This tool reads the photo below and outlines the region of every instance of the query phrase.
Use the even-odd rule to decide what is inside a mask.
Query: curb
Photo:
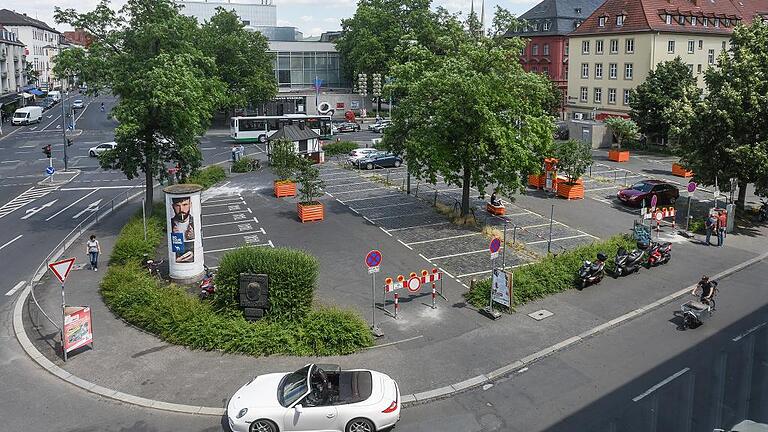
[[[443,387],[413,394],[402,395],[401,400],[402,406],[406,408],[436,400],[450,397],[486,384],[491,384],[499,379],[516,372],[540,360],[633,319],[670,302],[690,292],[697,285],[692,285],[577,335],[492,371]],[[122,402],[143,407],[179,413],[214,416],[222,416],[226,414],[226,408],[187,405],[171,403],[139,397],[103,387],[75,376],[51,362],[30,342],[23,325],[22,311],[33,286],[44,276],[44,272],[35,276],[16,301],[14,306],[13,319],[14,333],[19,343],[29,357],[50,373],[75,386],[94,394]],[[723,271],[710,278],[718,280],[744,269],[768,258],[768,251],[751,259]]]

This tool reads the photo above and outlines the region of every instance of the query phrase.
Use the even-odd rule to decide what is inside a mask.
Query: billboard
[[[66,353],[89,344],[93,343],[93,337],[91,319],[91,312],[89,307],[65,307],[64,326],[64,349]]]
[[[509,308],[511,307],[513,298],[512,293],[513,273],[508,273],[500,269],[494,269],[492,279],[492,299],[493,301]]]
[[[166,204],[168,239],[169,269],[170,277],[174,279],[184,279],[198,277],[203,271],[203,252],[201,236],[201,217],[200,186],[183,184],[170,186],[164,189],[166,193]]]

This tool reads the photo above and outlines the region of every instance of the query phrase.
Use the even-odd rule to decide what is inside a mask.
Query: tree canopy
[[[553,144],[553,119],[548,110],[547,101],[551,86],[546,78],[538,74],[525,72],[517,60],[523,41],[516,39],[477,37],[476,22],[472,17],[464,24],[454,17],[444,19],[445,32],[438,42],[436,50],[415,42],[404,50],[405,63],[392,67],[393,85],[402,98],[393,113],[393,123],[384,133],[384,146],[406,155],[409,173],[434,183],[440,175],[449,183],[462,187],[462,216],[468,213],[471,186],[483,191],[490,185],[497,186],[502,193],[511,193],[524,187],[523,177],[538,170],[544,156]]]
[[[640,131],[648,137],[655,137],[665,141],[669,139],[671,113],[678,101],[684,98],[692,100],[700,97],[702,92],[687,65],[678,56],[673,60],[659,63],[654,70],[651,70],[646,80],[632,91],[630,98],[630,116],[637,124]]]
[[[632,139],[636,137],[638,133],[638,127],[636,123],[631,120],[619,117],[609,117],[604,122],[611,131],[617,142],[617,148],[620,149],[623,142],[628,139]]]

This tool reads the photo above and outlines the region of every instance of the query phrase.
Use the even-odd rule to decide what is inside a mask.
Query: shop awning
[[[25,92],[21,94],[24,99],[32,98],[35,96],[29,93]]]
[[[45,94],[44,92],[37,89],[32,89],[28,92],[36,96],[42,96]]]

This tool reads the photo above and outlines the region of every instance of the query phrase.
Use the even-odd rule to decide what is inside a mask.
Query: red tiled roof
[[[715,19],[741,20],[746,24],[750,23],[759,14],[768,12],[768,0],[608,0],[594,11],[572,34],[589,34],[654,31],[684,33],[697,33],[730,34],[734,28],[732,23],[726,26],[722,23],[717,27],[710,21],[708,27],[703,27],[700,19],[695,26],[691,25],[690,17]],[[625,15],[623,26],[617,26],[615,18],[619,15]],[[666,24],[665,14],[673,15],[673,20],[671,24]],[[675,20],[681,15],[688,19],[684,25]],[[600,17],[606,17],[604,28],[599,26]]]

